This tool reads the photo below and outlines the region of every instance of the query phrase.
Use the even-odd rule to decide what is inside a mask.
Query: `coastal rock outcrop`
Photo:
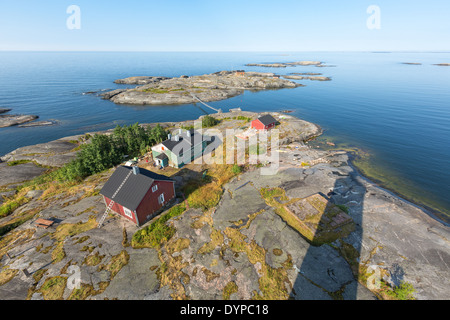
[[[203,101],[208,102],[227,99],[241,94],[246,90],[260,90],[290,88],[295,88],[303,85],[277,77],[272,73],[267,74],[254,72],[249,73],[234,71],[222,71],[211,74],[192,76],[182,76],[177,78],[155,77],[133,77],[116,80],[115,83],[132,84],[144,84],[131,89],[119,89],[101,94],[102,97],[118,104],[151,105],[162,105],[185,104],[198,103],[197,98]]]
[[[331,78],[323,76],[305,76],[291,75],[287,75],[282,77],[286,79],[297,80],[305,80],[322,81],[331,81]]]
[[[0,128],[13,126],[32,121],[38,118],[40,118],[36,115],[11,115],[7,114],[9,115],[0,115]]]
[[[12,110],[13,109],[4,108],[0,108],[0,114],[8,112]]]
[[[269,68],[283,68],[295,66],[322,66],[322,62],[318,61],[296,61],[298,62],[278,63],[254,63],[246,64],[246,66],[266,67]]]

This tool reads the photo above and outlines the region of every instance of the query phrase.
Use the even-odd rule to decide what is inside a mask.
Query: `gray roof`
[[[168,159],[168,156],[164,153],[159,154],[161,155],[156,156],[156,160],[157,159],[163,160]]]
[[[257,119],[264,125],[269,125],[278,121],[272,116],[268,114],[263,116],[262,116]]]
[[[183,133],[176,135],[179,137],[179,141],[175,141],[175,136],[174,136],[170,139],[163,141],[162,143],[168,150],[172,151],[176,148],[178,152],[182,150],[185,151],[190,150],[194,144],[196,144],[202,141],[203,140],[203,136],[198,132],[193,129],[189,130],[189,131],[191,135],[189,138],[186,131],[181,132]]]
[[[165,176],[140,168],[137,175],[131,173],[127,180],[126,178],[130,172],[132,172],[132,167],[123,166],[119,166],[102,188],[99,193],[113,200],[117,203],[133,211],[136,210],[139,205],[150,188],[154,181],[167,181],[174,182],[173,180]],[[125,179],[126,181],[115,196],[114,195]]]

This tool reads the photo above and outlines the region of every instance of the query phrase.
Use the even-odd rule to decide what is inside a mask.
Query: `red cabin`
[[[137,167],[119,166],[110,178],[105,184],[100,192],[103,197],[107,207],[113,202],[111,210],[132,221],[140,226],[157,215],[175,196],[175,181],[165,176]]]
[[[277,120],[273,117],[270,115],[264,115],[255,120],[252,121],[251,127],[260,130],[269,130],[275,127]]]

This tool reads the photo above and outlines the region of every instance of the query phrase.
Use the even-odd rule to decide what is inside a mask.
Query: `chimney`
[[[179,136],[177,135],[173,138],[175,139],[173,140],[178,142],[179,140]]]
[[[168,140],[171,140],[172,139],[172,135],[170,134],[168,134]]]
[[[191,132],[189,129],[187,132],[187,137],[191,137]]]
[[[132,169],[133,169],[133,173],[134,175],[138,175],[140,172],[139,167],[135,166],[133,166]]]

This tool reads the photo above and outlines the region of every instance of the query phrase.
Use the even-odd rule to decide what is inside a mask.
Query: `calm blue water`
[[[139,75],[172,76],[205,74],[222,70],[239,69],[287,74],[293,72],[320,72],[334,79],[330,82],[303,81],[306,87],[245,94],[228,100],[210,103],[225,110],[238,106],[250,111],[277,111],[286,109],[295,110],[294,115],[321,125],[328,136],[338,141],[344,141],[369,151],[373,156],[372,161],[402,184],[450,214],[450,78],[450,67],[439,67],[431,64],[450,62],[450,53],[294,53],[287,55],[275,53],[104,53],[0,52],[0,107],[13,108],[13,113],[38,114],[41,120],[56,119],[60,121],[60,125],[50,127],[30,128],[13,127],[0,129],[0,156],[21,146],[45,142],[69,135],[111,128],[118,124],[171,121],[194,119],[205,113],[194,105],[141,107],[116,105],[92,95],[82,95],[83,92],[122,87],[113,83],[115,79]],[[245,63],[290,62],[300,60],[320,60],[337,67],[332,68],[298,67],[275,69],[245,67]],[[421,66],[405,65],[400,62],[421,62]]]

